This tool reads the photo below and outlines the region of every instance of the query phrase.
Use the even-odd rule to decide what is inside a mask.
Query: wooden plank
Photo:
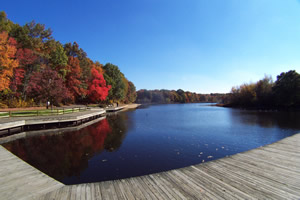
[[[266,163],[268,165],[275,166],[286,170],[290,172],[293,172],[300,173],[300,170],[298,166],[284,165],[280,164],[278,161],[278,160],[273,161],[269,159],[266,159],[259,157],[247,154],[240,154],[239,156],[247,157],[250,160],[254,160],[252,161]]]
[[[226,183],[250,196],[252,197],[250,199],[254,198],[257,199],[273,199],[273,196],[270,196],[268,193],[258,190],[256,185],[244,179],[240,176],[230,172],[219,166],[214,163],[212,164],[214,165],[204,165],[200,168],[204,171],[217,178],[218,178],[225,183]]]
[[[128,185],[132,193],[136,199],[147,199],[146,197],[140,189],[138,188],[133,179],[135,178],[128,178],[130,179],[126,179],[125,181]]]
[[[145,198],[146,199],[156,199],[155,195],[148,193],[148,189],[143,187],[143,182],[137,177],[133,177],[135,178],[131,178],[130,181],[131,185],[135,188],[139,190]]]
[[[152,174],[154,175],[149,175],[149,179],[161,189],[163,195],[164,194],[168,197],[165,199],[180,199],[180,196],[177,196],[182,194],[178,194],[175,188],[171,184],[167,184],[164,182],[160,180],[159,175],[160,174]],[[175,194],[176,192],[177,194]]]
[[[192,182],[191,180],[182,174],[181,170],[174,170],[164,173],[169,179],[171,181],[180,188],[181,192],[183,193],[185,197],[190,198],[196,198],[198,197],[202,199],[206,196],[202,193],[204,192],[203,187],[200,187]]]
[[[157,181],[160,185],[160,187],[164,188],[165,193],[167,190],[168,192],[173,199],[187,199],[187,197],[183,194],[185,194],[183,189],[177,185],[167,176],[165,172],[158,174],[154,174],[153,176],[155,177]],[[186,195],[188,195],[187,193]],[[190,194],[189,196],[191,196]]]
[[[119,185],[118,181],[113,181],[112,183],[114,186],[116,192],[117,198],[118,199],[122,199],[120,200],[127,199],[126,196],[125,192],[122,186],[123,185]]]
[[[158,199],[168,199],[168,195],[166,194],[165,193],[162,188],[161,188],[155,183],[153,181],[149,176],[143,176],[140,178],[144,181],[147,186]]]
[[[99,184],[101,191],[101,195],[102,199],[110,199],[109,192],[110,194],[110,190],[109,183],[106,181],[104,182],[99,183]]]
[[[248,157],[246,157],[242,155],[238,155],[232,158],[233,159],[240,163],[239,165],[246,165],[250,168],[252,168],[252,171],[257,171],[258,174],[261,174],[263,172],[267,177],[272,178],[279,181],[282,180],[282,181],[286,180],[290,182],[291,183],[295,182],[295,185],[298,186],[300,191],[300,173],[295,172],[290,170],[288,170],[285,168],[278,167],[277,165],[269,165],[268,163],[262,162],[253,162],[253,160],[249,160]],[[276,176],[273,175],[276,174]]]
[[[250,172],[243,168],[237,166],[233,164],[232,165],[228,165],[228,163],[216,161],[217,165],[218,164],[225,169],[244,178],[244,180],[245,180],[255,185],[257,190],[260,190],[268,194],[274,196],[272,197],[278,199],[291,198],[295,198],[295,196],[288,193],[280,188],[281,184],[279,187],[277,184],[270,181],[262,177],[260,177]]]
[[[95,191],[95,198],[98,200],[102,200],[102,197],[100,185],[99,183],[93,183]]]
[[[118,186],[122,192],[122,193],[125,198],[126,199],[130,200],[134,200],[135,198],[133,192],[132,192],[130,187],[129,187],[124,179],[122,180],[116,180],[114,181]]]
[[[149,196],[149,199],[160,199],[159,196],[161,195],[157,195],[157,192],[151,187],[144,182],[144,178],[143,180],[142,177],[135,177],[135,178],[138,182],[138,184],[141,188],[142,191],[146,192],[148,196],[147,199]]]
[[[195,173],[189,174],[190,170],[186,170],[186,174],[193,176],[195,180],[196,180],[200,183],[205,186],[205,190],[209,193],[214,196],[214,199],[236,199],[234,195],[231,194],[230,190],[222,185],[219,185],[215,183],[211,177],[205,176],[207,175],[200,172],[201,170],[196,172],[196,174],[194,170],[193,172]]]

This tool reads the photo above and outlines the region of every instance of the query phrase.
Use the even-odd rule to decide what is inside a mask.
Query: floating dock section
[[[108,108],[107,107],[106,112],[115,112],[120,111],[127,107],[127,105],[123,106],[115,107]]]

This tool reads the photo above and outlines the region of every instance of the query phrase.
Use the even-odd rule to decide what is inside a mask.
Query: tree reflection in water
[[[108,118],[110,119],[104,119],[96,123],[77,131],[67,132],[62,134],[37,136],[16,140],[12,142],[4,144],[3,146],[16,155],[33,166],[57,180],[61,180],[66,177],[75,176],[79,176],[81,172],[88,167],[88,160],[95,155],[101,153],[104,149],[108,151],[114,151],[120,147],[125,136],[126,130],[124,122],[124,116],[115,115]]]
[[[300,128],[300,113],[298,112],[288,112],[280,111],[282,112],[276,111],[255,111],[247,110],[233,109],[229,111],[231,119],[234,123],[240,123],[253,126],[258,125],[265,128],[269,128],[278,127],[282,129],[292,129],[299,130]]]

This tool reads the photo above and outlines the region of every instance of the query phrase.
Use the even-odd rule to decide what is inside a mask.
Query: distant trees
[[[242,107],[267,108],[275,108],[300,107],[300,75],[296,71],[292,70],[287,72],[284,72],[277,76],[277,81],[273,82],[271,77],[266,76],[261,80],[255,83],[245,84],[232,88],[230,95],[226,102],[227,106]]]
[[[137,91],[137,97],[136,102],[141,103],[188,103],[209,102],[219,102],[217,103],[223,102],[223,100],[226,95],[224,94],[199,94],[190,92],[186,92],[181,89],[177,90],[178,91],[172,90],[146,90],[145,89]]]
[[[37,23],[33,21],[22,26],[14,23],[7,18],[5,12],[0,12],[0,107],[14,107],[30,105],[44,105],[48,100],[57,105],[71,103],[104,103],[121,102],[130,103],[135,101],[136,93],[134,84],[126,79],[124,75],[117,66],[109,63],[103,67],[99,62],[95,62],[88,58],[86,53],[76,42],[72,43],[62,44],[53,38],[51,29],[45,27],[45,25]]]

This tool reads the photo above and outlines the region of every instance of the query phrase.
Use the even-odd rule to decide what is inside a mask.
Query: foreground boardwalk
[[[23,172],[22,168],[18,169],[14,166],[24,165],[19,159],[16,164],[12,160],[10,166],[3,162],[2,155],[10,154],[9,152],[3,153],[3,149],[0,149],[1,165],[1,172],[0,199],[10,199],[5,197],[10,197],[13,199],[20,199],[17,197],[23,197],[31,200],[30,195],[37,194],[41,194],[37,199],[148,199],[300,199],[300,133],[273,144],[225,158],[206,163],[170,171],[149,175],[120,180],[67,186],[62,185],[50,179],[44,175],[38,174],[36,178],[34,172]],[[11,181],[2,181],[3,174],[7,174],[5,179]],[[24,181],[28,184],[23,186]],[[52,191],[47,193],[47,189]],[[20,196],[23,191],[24,195]],[[44,182],[49,183],[49,186]]]
[[[0,199],[6,200],[13,199],[33,199],[39,196],[39,195],[44,194],[62,187],[65,185],[49,177],[33,167],[29,165],[23,161],[6,150],[4,147],[0,146]]]

